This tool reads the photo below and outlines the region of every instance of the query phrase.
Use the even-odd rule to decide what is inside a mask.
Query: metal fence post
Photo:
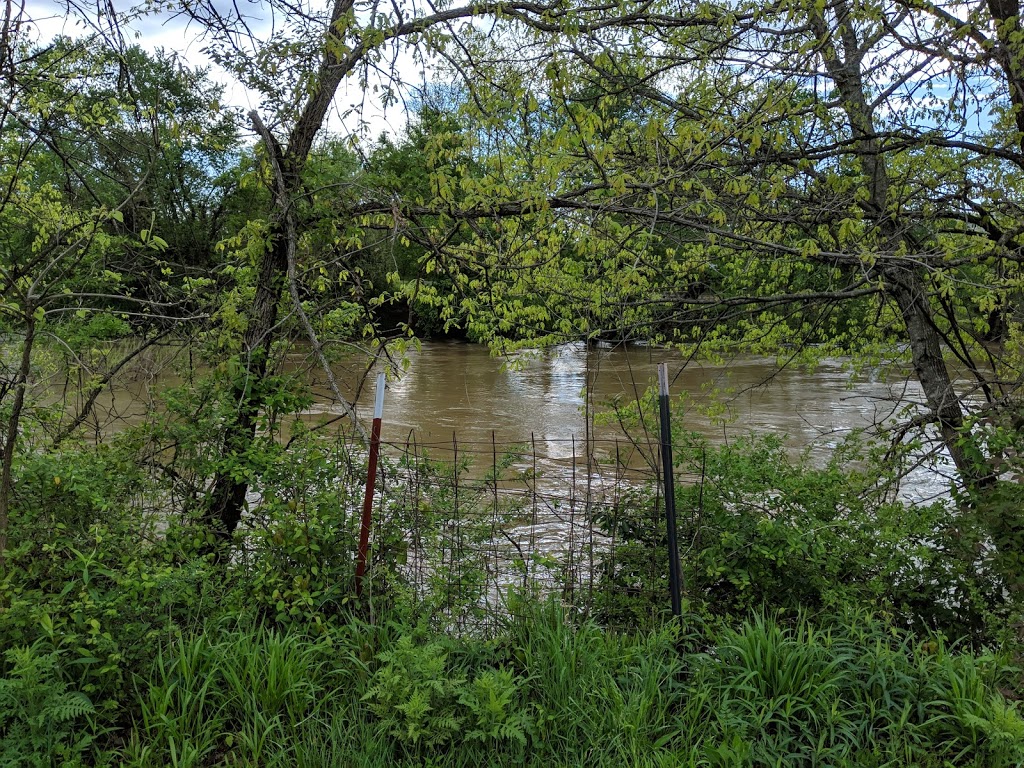
[[[669,554],[669,578],[673,613],[677,618],[682,616],[681,587],[681,571],[677,535],[676,516],[669,402],[668,372],[666,363],[660,363],[658,368],[659,390],[660,434],[662,469]]]
[[[374,488],[376,479],[379,450],[385,388],[385,372],[379,372],[377,379],[375,405],[370,440],[366,487],[363,506],[358,549],[358,557],[356,571],[356,595],[362,594],[363,579],[367,564],[369,539],[372,521],[372,507]]]

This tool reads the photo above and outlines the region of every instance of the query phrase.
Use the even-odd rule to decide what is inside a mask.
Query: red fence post
[[[368,462],[367,479],[361,521],[356,572],[356,594],[361,596],[363,579],[367,563],[369,539],[372,522],[372,506],[379,452],[381,427],[385,386],[385,372],[380,372],[377,379],[374,413],[371,431]]]

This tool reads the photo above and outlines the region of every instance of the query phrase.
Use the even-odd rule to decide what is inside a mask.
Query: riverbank
[[[668,617],[666,538],[655,485],[622,486],[614,506],[577,510],[577,520],[603,538],[600,550],[569,557],[507,539],[528,510],[493,507],[500,495],[459,490],[456,467],[440,462],[387,466],[375,508],[371,568],[361,596],[353,587],[362,465],[322,433],[308,433],[285,451],[273,440],[254,442],[251,459],[264,465],[259,502],[220,558],[211,555],[212,535],[181,507],[146,541],[147,493],[174,491],[137,462],[138,443],[128,440],[23,459],[7,572],[0,591],[0,764],[163,766],[300,765],[639,765],[768,766],[788,761],[803,765],[1013,766],[1024,758],[1024,726],[1014,700],[1024,692],[1012,563],[1001,561],[983,526],[947,504],[905,505],[884,491],[884,466],[797,463],[772,435],[716,446],[683,430],[674,435],[679,467],[703,466],[703,482],[677,486],[686,611],[681,622]],[[179,478],[210,459],[202,442],[188,464],[180,451],[171,466]],[[517,578],[499,582],[510,563]]]
[[[772,765],[969,766],[1007,768],[1024,759],[1024,722],[998,690],[1013,675],[999,657],[975,657],[946,647],[939,638],[913,638],[869,617],[852,615],[842,622],[754,617],[733,627],[705,624],[689,617],[649,632],[613,636],[589,622],[574,622],[557,603],[524,603],[502,633],[490,639],[452,638],[399,615],[383,615],[372,625],[354,618],[321,633],[247,625],[241,615],[223,615],[178,638],[156,643],[156,654],[119,698],[121,720],[111,730],[95,732],[101,710],[62,678],[57,656],[27,651],[0,693],[8,707],[0,754],[7,762],[145,766],[599,766],[765,766]]]

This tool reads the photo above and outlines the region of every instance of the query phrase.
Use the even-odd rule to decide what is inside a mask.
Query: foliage
[[[18,490],[11,520],[18,544],[8,551],[10,568],[0,583],[0,646],[31,646],[45,653],[59,653],[66,678],[93,702],[100,714],[113,720],[124,715],[120,710],[122,694],[134,671],[153,657],[162,639],[190,625],[217,599],[224,585],[210,578],[209,564],[198,557],[192,533],[171,522],[158,535],[152,509],[135,504],[150,491],[145,473],[135,464],[130,445],[32,456],[19,467]]]
[[[94,713],[94,707],[89,698],[81,692],[69,690],[66,682],[61,678],[62,666],[59,654],[42,652],[37,646],[10,648],[4,653],[8,674],[0,679],[0,766],[50,766],[59,760],[61,765],[83,764],[93,741],[93,734],[82,728],[84,718]]]
[[[127,430],[137,460],[155,469],[158,477],[157,484],[171,494],[168,505],[179,521],[189,524],[199,523],[210,483],[219,473],[248,480],[265,475],[281,480],[274,472],[288,452],[279,441],[287,417],[307,407],[312,402],[309,388],[296,375],[284,374],[269,375],[248,387],[257,390],[266,403],[266,409],[257,416],[262,434],[247,443],[243,451],[232,453],[225,450],[225,443],[240,418],[233,392],[245,379],[244,368],[233,355],[224,360],[222,355],[221,362],[208,371],[198,373],[191,367],[185,372],[187,384],[162,391],[159,397],[160,408],[147,421]],[[286,486],[277,493],[286,499],[291,489]]]
[[[481,742],[492,747],[503,741],[517,741],[524,747],[527,743],[527,737],[534,729],[534,722],[529,711],[523,708],[520,692],[523,682],[522,678],[516,676],[508,668],[482,671],[467,685],[458,700],[467,710],[467,730],[465,736],[467,740]]]
[[[355,528],[303,512],[299,514],[271,515],[266,521],[267,529],[259,534],[248,554],[251,562],[246,579],[246,587],[250,592],[253,606],[262,608],[277,624],[310,623],[322,627],[347,604],[355,602],[353,596],[356,540]]]
[[[231,114],[210,108],[219,91],[201,71],[189,70],[162,53],[154,55],[126,46],[117,50],[95,38],[71,39],[62,36],[43,44],[36,43],[24,8],[11,9],[4,18],[3,55],[10,68],[3,83],[4,105],[0,112],[0,183],[6,191],[0,204],[0,325],[6,334],[0,403],[4,419],[2,460],[0,464],[0,574],[5,574],[16,456],[63,442],[92,417],[100,393],[132,358],[177,325],[192,299],[180,262],[205,262],[221,224],[213,221],[207,234],[197,232],[202,209],[224,208],[212,177],[229,163],[224,153],[235,134]],[[56,358],[56,367],[65,377],[62,408],[39,408],[53,396],[37,387]],[[124,354],[99,354],[96,343],[133,334],[142,340],[124,345]],[[194,235],[208,243],[186,255],[185,239]],[[173,236],[165,218],[178,218],[180,226]]]
[[[576,765],[654,765],[765,766],[792,759],[807,764],[893,766],[1011,766],[1020,760],[1024,742],[1021,714],[994,691],[1017,672],[993,656],[970,657],[949,649],[936,639],[924,641],[865,616],[850,614],[822,626],[801,618],[786,622],[757,615],[733,628],[677,624],[651,633],[612,635],[590,623],[571,624],[558,604],[526,602],[512,624],[494,640],[443,637],[405,623],[373,629],[363,626],[316,638],[295,631],[269,632],[251,626],[207,627],[204,637],[184,638],[157,659],[124,760],[130,765],[195,764],[205,761],[311,765],[328,758],[350,765]],[[379,649],[375,659],[367,654],[366,643]],[[533,665],[525,676],[515,670]]]
[[[1020,188],[1024,131],[1020,15],[1013,2],[967,8],[923,4],[650,2],[641,10],[517,1],[434,7],[270,4],[272,37],[259,41],[240,10],[200,0],[179,9],[206,32],[212,58],[261,93],[273,119],[250,116],[262,143],[239,152],[236,119],[204,72],[123,44],[113,8],[101,13],[111,35],[35,42],[25,7],[8,6],[0,39],[0,293],[5,352],[0,378],[0,669],[0,764],[501,765],[1018,765],[1024,760],[1017,695],[1023,522],[1020,486]],[[382,494],[365,599],[351,589],[364,452],[298,417],[314,402],[310,388],[277,369],[297,331],[326,340],[328,364],[352,340],[378,345],[414,330],[462,334],[507,350],[586,338],[642,339],[718,356],[740,349],[805,363],[843,352],[870,363],[910,360],[927,405],[897,435],[934,424],[961,477],[955,504],[905,505],[894,494],[895,474],[884,457],[839,452],[824,468],[791,456],[780,440],[757,436],[714,449],[693,435],[676,434],[677,467],[701,478],[677,489],[689,614],[663,625],[665,538],[656,492],[627,488],[621,507],[598,520],[617,544],[600,565],[597,624],[555,600],[511,595],[509,623],[492,638],[471,620],[493,586],[473,560],[456,582],[429,564],[412,583],[410,560],[495,539],[495,530],[462,519],[500,481],[496,470],[476,496],[456,494],[461,466],[384,466],[403,479]],[[196,332],[209,372],[166,394],[148,423],[94,449],[72,441],[124,361],[97,352],[102,342]],[[332,100],[349,78],[364,87],[400,45],[445,63],[457,85],[435,91],[404,138],[382,139],[369,150],[321,135]],[[57,404],[36,385],[60,357],[69,383]],[[977,403],[954,384],[953,357],[974,377]]]
[[[334,676],[327,662],[334,656],[329,642],[312,640],[300,634],[283,635],[256,627],[238,627],[185,638],[158,654],[142,690],[138,722],[124,754],[129,765],[203,765],[217,752],[225,752],[244,764],[261,763],[269,750],[280,751],[297,728],[323,710]]]
[[[62,527],[27,534],[4,586],[0,643],[31,648],[41,676],[28,685],[27,663],[8,656],[1,688],[33,703],[32,718],[71,697],[90,702],[88,717],[63,721],[52,712],[32,737],[40,755],[141,766],[226,764],[319,765],[335,760],[352,765],[572,765],[584,760],[597,765],[770,765],[792,754],[819,764],[1011,766],[1021,759],[1021,715],[999,690],[1014,686],[1017,673],[1002,656],[948,648],[941,637],[909,628],[892,604],[871,606],[881,618],[842,610],[881,592],[854,582],[825,590],[826,579],[787,596],[783,571],[765,571],[773,580],[757,597],[790,610],[771,619],[747,610],[755,598],[724,575],[718,583],[719,608],[653,630],[610,632],[553,599],[512,595],[508,624],[489,639],[476,631],[457,637],[434,611],[455,595],[417,595],[401,588],[374,602],[371,624],[347,587],[353,534],[327,514],[346,492],[335,480],[338,466],[325,444],[306,435],[293,444],[275,474],[268,471],[254,522],[238,541],[240,558],[230,566],[211,566],[189,529],[172,526],[146,547],[133,540],[141,521],[130,513],[145,476],[120,464],[139,443],[63,457],[62,505],[80,511]],[[733,492],[751,494],[781,479],[777,514],[797,497],[820,515],[833,504],[824,487],[801,479],[772,452],[765,463],[746,456],[753,443],[716,458],[732,466]],[[373,579],[401,584],[402,561],[383,558]],[[42,456],[30,471],[52,483],[53,466]],[[22,763],[28,736],[18,735],[19,746],[4,747]],[[28,492],[39,482],[21,484],[23,503],[42,504]],[[267,590],[274,584],[285,604],[284,616]],[[428,500],[444,518],[444,495]],[[802,607],[816,612],[815,621],[796,615]],[[811,578],[793,554],[798,578]],[[849,560],[852,544],[834,554]]]
[[[686,668],[675,643],[699,642],[696,635],[677,639],[678,626],[661,627],[649,633],[615,635],[604,631],[591,622],[575,623],[569,610],[554,600],[527,601],[515,607],[515,616],[510,624],[507,641],[518,670],[527,675],[528,700],[537,708],[536,753],[561,764],[571,764],[577,750],[593,749],[611,764],[638,764],[650,759],[650,746],[658,743],[675,730],[676,710],[686,698],[678,683]]]
[[[1007,570],[998,560],[1000,550],[984,546],[986,531],[975,515],[963,515],[946,501],[914,506],[893,498],[884,474],[892,469],[864,463],[858,452],[837,452],[825,468],[813,467],[806,457],[794,457],[777,436],[749,436],[715,448],[699,435],[676,432],[673,446],[677,472],[697,478],[695,483],[677,485],[676,504],[686,598],[693,610],[718,615],[740,615],[760,607],[831,612],[852,605],[884,611],[899,623],[982,640],[1004,623],[1013,610],[1005,592]],[[602,567],[601,614],[607,622],[627,624],[656,615],[668,591],[664,512],[648,492],[638,490],[625,496],[621,508],[601,515],[596,521],[618,544]]]
[[[525,748],[535,723],[523,701],[525,680],[507,669],[485,669],[471,678],[460,676],[449,661],[449,655],[440,641],[435,640],[417,644],[412,635],[402,635],[392,649],[378,655],[381,665],[374,674],[363,697],[377,718],[381,730],[415,753],[418,747],[430,749],[448,745],[461,739],[482,744],[490,749],[500,749],[504,743],[514,742]]]
[[[877,623],[856,618],[822,630],[801,619],[791,629],[760,616],[722,634],[716,654],[701,655],[696,668],[697,685],[711,689],[715,724],[708,730],[719,733],[721,759],[743,744],[743,757],[735,764],[772,765],[781,760],[795,760],[801,764],[852,765],[868,758],[868,765],[922,764],[1009,765],[1021,759],[1024,748],[1024,720],[1002,700],[987,698],[982,692],[993,671],[991,659],[977,661],[950,653],[938,640],[918,644],[910,637],[889,633]],[[923,709],[914,701],[928,701]]]
[[[454,712],[459,690],[466,683],[464,678],[453,677],[447,663],[448,655],[437,642],[414,647],[412,636],[401,637],[394,648],[378,656],[383,665],[377,671],[365,696],[386,733],[402,742],[415,746],[421,741],[428,747],[450,743],[462,725],[461,718]]]

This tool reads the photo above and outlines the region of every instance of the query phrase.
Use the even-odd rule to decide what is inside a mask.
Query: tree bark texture
[[[932,416],[937,423],[942,440],[964,484],[969,488],[984,482],[988,475],[980,466],[975,452],[965,450],[963,445],[971,443],[971,435],[965,433],[964,415],[942,352],[942,341],[935,322],[920,267],[894,261],[883,264],[879,270],[888,294],[898,309],[904,325],[911,353],[912,364]],[[840,0],[835,5],[837,34],[830,30],[821,14],[812,15],[812,26],[819,40],[826,69],[836,85],[855,145],[855,151],[868,191],[867,200],[862,204],[866,214],[876,222],[885,251],[896,254],[904,243],[904,233],[890,207],[888,170],[864,83],[862,65],[866,50],[862,47],[846,0]]]

